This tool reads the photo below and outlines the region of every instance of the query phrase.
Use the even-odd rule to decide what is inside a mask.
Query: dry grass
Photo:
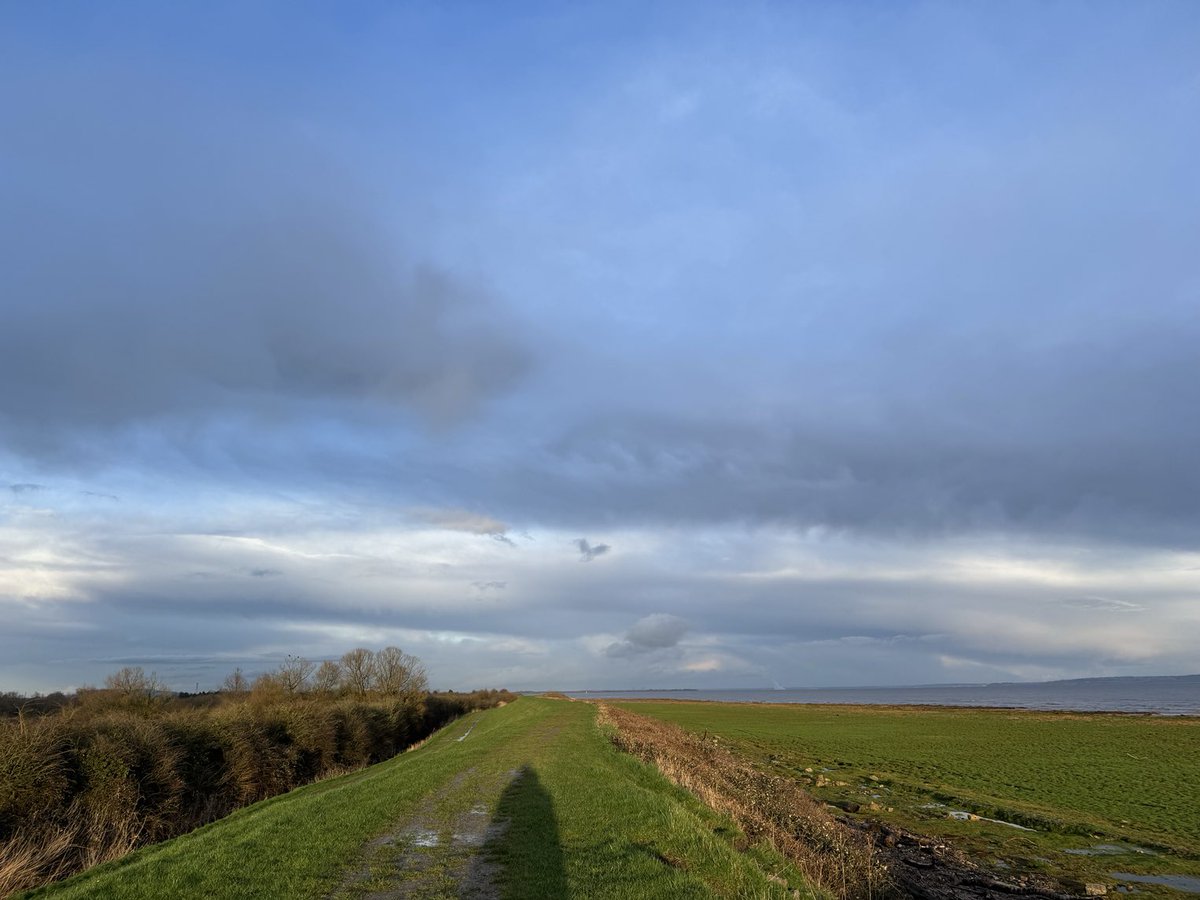
[[[669,780],[691,792],[710,807],[733,818],[752,840],[764,840],[790,860],[821,891],[843,900],[863,900],[886,897],[896,893],[886,866],[868,838],[835,820],[823,807],[793,782],[759,771],[716,743],[669,724],[606,705],[600,705],[600,722],[612,728],[612,739],[620,749],[656,766]]]
[[[142,841],[142,824],[131,817],[118,821],[99,821],[94,817],[78,810],[75,824],[65,825],[45,822],[17,834],[0,844],[0,897],[66,877],[78,871],[121,857],[135,849]]]

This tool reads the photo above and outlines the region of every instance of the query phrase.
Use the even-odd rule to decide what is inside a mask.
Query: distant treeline
[[[178,697],[162,690],[155,677],[134,666],[110,675],[103,688],[82,690],[74,697],[48,698],[31,710],[27,699],[20,714],[0,722],[0,896],[70,875],[143,845],[180,834],[246,805],[312,781],[385,760],[422,739],[461,714],[516,699],[508,692],[429,693],[421,662],[393,647],[376,652],[359,648],[320,666],[296,657],[250,683],[236,670],[219,694]]]
[[[0,694],[0,717],[16,716],[21,714],[32,715],[41,715],[56,712],[61,708],[75,701],[75,695],[56,692],[45,695],[38,694],[33,696],[27,696],[9,691]]]

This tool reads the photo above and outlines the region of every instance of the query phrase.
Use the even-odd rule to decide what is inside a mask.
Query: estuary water
[[[645,698],[736,702],[834,704],[969,706],[1071,711],[1104,711],[1169,715],[1200,715],[1200,675],[1083,679],[1052,682],[870,687],[790,689],[567,691],[568,696],[580,698]]]

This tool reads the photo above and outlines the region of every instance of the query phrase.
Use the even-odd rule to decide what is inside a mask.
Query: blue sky
[[[44,4],[6,9],[0,35],[0,581],[0,687],[43,690],[97,681],[119,664],[144,664],[178,687],[215,684],[235,665],[262,671],[289,653],[334,657],[351,646],[396,643],[426,660],[439,686],[580,687],[880,684],[1194,672],[1200,632],[1200,482],[1193,461],[1200,438],[1200,269],[1194,249],[1200,229],[1200,17],[1193,4],[519,4]]]

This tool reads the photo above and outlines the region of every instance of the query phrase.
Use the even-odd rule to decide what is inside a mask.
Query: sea
[[[1096,678],[1040,682],[864,687],[703,690],[686,689],[674,690],[568,691],[563,693],[575,698],[668,699],[759,703],[905,705],[957,706],[1093,712],[1147,713],[1161,715],[1200,715],[1200,675]]]

